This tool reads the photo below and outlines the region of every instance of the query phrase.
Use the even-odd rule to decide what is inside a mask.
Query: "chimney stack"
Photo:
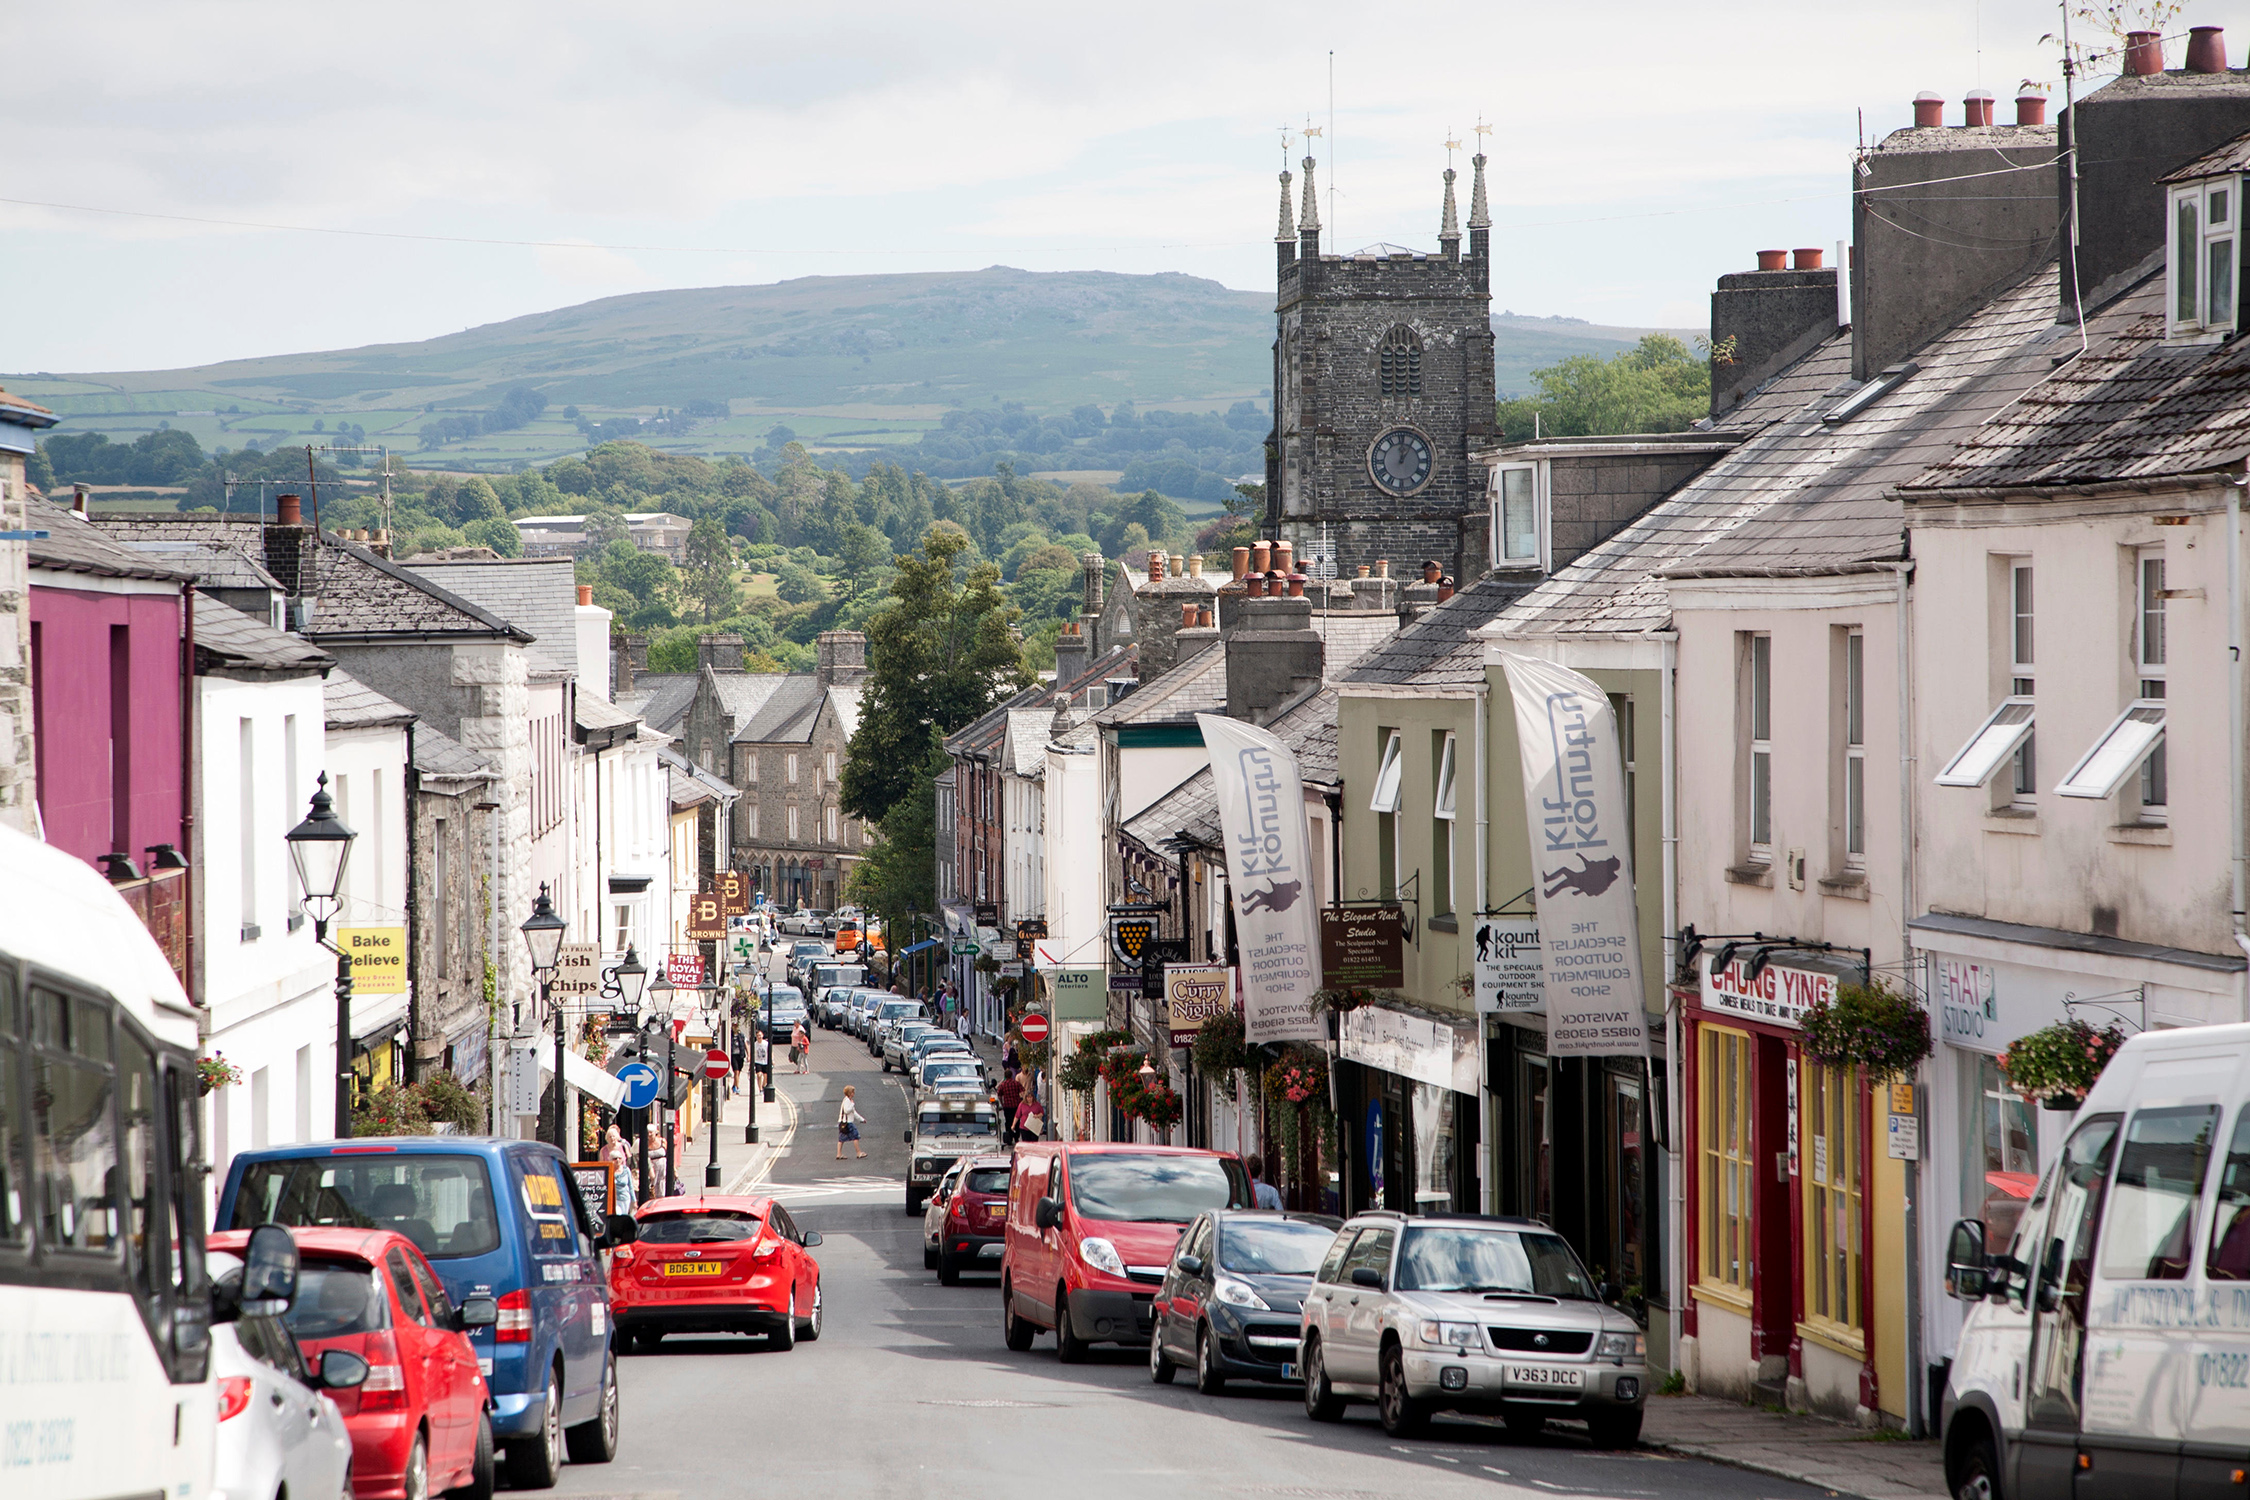
[[[1065,686],[1084,675],[1089,657],[1086,638],[1081,622],[1072,621],[1064,625],[1055,643],[1056,668],[1055,679],[1058,686]]]
[[[1104,575],[1107,563],[1099,551],[1088,551],[1082,555],[1083,584],[1081,614],[1089,660],[1101,654],[1099,631],[1104,605]]]
[[[612,681],[610,699],[614,704],[633,689],[634,666],[631,652],[624,639],[612,635],[610,652]]]
[[[866,676],[865,661],[866,638],[863,632],[847,630],[830,630],[816,636],[816,675],[821,687],[860,684]]]
[[[1937,128],[1943,125],[1944,98],[1933,91],[1924,91],[1916,95],[1913,104],[1915,128]]]
[[[1323,640],[1312,624],[1312,602],[1305,598],[1269,597],[1245,601],[1226,648],[1227,717],[1263,725],[1271,720],[1275,709],[1309,686],[1321,682],[1323,670]]]
[[[1989,91],[1977,90],[1971,92],[1964,101],[1965,112],[1964,127],[1992,126],[1993,122],[1994,97]]]
[[[633,670],[637,672],[646,673],[648,669],[647,661],[649,645],[649,637],[644,633],[628,633],[623,637],[625,652]]]
[[[714,672],[744,672],[744,643],[740,635],[725,633],[711,633],[698,635],[698,671],[707,666]]]

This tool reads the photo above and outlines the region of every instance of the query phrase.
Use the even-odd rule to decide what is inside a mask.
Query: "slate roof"
[[[21,425],[39,428],[53,427],[59,419],[48,409],[0,389],[0,419]]]
[[[49,531],[49,537],[28,542],[29,559],[32,569],[86,574],[92,576],[185,582],[190,574],[124,547],[69,509],[27,494],[25,498],[25,529]]]
[[[722,684],[730,679],[763,677],[774,685],[748,717],[738,717],[739,726],[733,738],[735,743],[761,743],[808,740],[825,692],[815,675],[807,674],[745,674],[723,673],[714,674]]]
[[[2250,132],[2246,132],[2212,151],[2158,178],[2160,184],[2183,182],[2208,177],[2242,172],[2250,168]]]
[[[715,693],[722,709],[737,725],[735,740],[755,738],[746,732],[793,679],[800,685],[798,691],[810,694],[817,684],[812,675],[772,673],[719,672],[711,673]],[[699,676],[688,677],[691,686],[690,701]]]
[[[335,665],[335,658],[300,638],[273,629],[265,623],[210,596],[198,593],[191,595],[197,672],[224,675],[240,673],[258,676],[301,676],[326,672]]]
[[[2166,283],[2159,257],[2142,280],[2088,319],[2087,352],[2061,366],[1959,445],[1903,484],[1908,499],[1942,499],[1961,489],[2033,488],[2202,474],[2238,466],[2250,452],[2250,341],[2238,337],[2219,344],[2164,348]],[[2076,345],[2077,330],[2059,329],[2062,350]]]
[[[1088,662],[1083,670],[1065,682],[1051,680],[1039,682],[1020,692],[945,739],[943,747],[948,755],[979,754],[996,757],[1003,748],[1014,713],[1035,712],[1051,723],[1053,709],[1062,695],[1075,693],[1122,673],[1134,658],[1134,647],[1129,643],[1115,648]],[[1039,730],[1038,741],[1042,755],[1046,742],[1044,727]]]
[[[636,715],[618,707],[594,693],[578,692],[573,695],[575,723],[579,729],[597,731],[638,725],[642,722]]]
[[[1505,637],[1628,633],[1662,628],[1670,621],[1668,578],[1723,576],[1772,577],[1858,571],[1904,555],[1904,516],[1896,489],[2046,373],[2061,330],[2054,322],[2056,271],[2050,263],[1932,340],[1913,356],[1916,370],[1845,421],[1822,420],[1863,386],[1849,378],[1850,334],[1842,331],[1778,374],[1728,417],[1730,426],[1756,429],[1739,447],[1501,613],[1483,633]]]
[[[483,758],[427,724],[416,726],[413,736],[413,765],[426,776],[451,779],[496,780],[498,774]]]
[[[663,733],[676,735],[695,699],[699,677],[694,673],[660,674],[636,673],[632,690],[618,695],[617,704],[638,714],[649,727]]]
[[[528,644],[531,633],[475,603],[355,543],[322,532],[318,579],[318,600],[307,635],[311,637],[394,637],[404,635],[454,635],[501,636]]]
[[[324,684],[325,722],[328,729],[376,728],[417,723],[418,715],[360,681],[339,667],[330,673]],[[422,730],[417,735],[416,763],[421,765],[420,742],[422,735],[435,734],[435,730]]]
[[[658,759],[665,765],[668,775],[670,804],[674,810],[697,806],[710,801],[737,796],[736,788],[722,779],[698,766],[675,750],[665,747],[658,750]]]
[[[1207,764],[1123,825],[1122,832],[1151,849],[1183,832],[1210,849],[1223,849],[1223,834],[1212,773]],[[1336,743],[1339,688],[1330,683],[1307,694],[1266,726],[1296,753],[1304,780],[1309,784],[1339,785]]]
[[[577,659],[575,572],[569,557],[552,558],[496,558],[475,561],[416,558],[405,561],[402,567],[526,630],[531,635],[530,657],[576,675],[584,675]]]
[[[1224,636],[1189,659],[1143,684],[1131,694],[1090,716],[1096,726],[1192,723],[1195,713],[1226,713],[1228,697],[1225,664],[1228,642]],[[1323,681],[1337,682],[1398,631],[1398,616],[1389,610],[1333,610],[1313,612],[1312,629],[1323,637]]]
[[[1484,645],[1474,632],[1525,595],[1540,581],[1537,574],[1494,572],[1462,590],[1372,651],[1340,679],[1347,689],[1354,684],[1412,684],[1437,688],[1472,686],[1484,680]]]
[[[178,569],[192,575],[199,586],[207,588],[262,589],[279,596],[286,591],[261,562],[239,547],[218,541],[174,540],[144,540],[105,530],[110,539],[141,555],[154,564]]]

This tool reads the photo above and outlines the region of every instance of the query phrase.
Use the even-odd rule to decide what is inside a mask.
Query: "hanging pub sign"
[[[688,899],[687,935],[691,940],[722,940],[727,932],[723,896],[716,890],[693,893]]]
[[[551,994],[594,997],[599,995],[601,987],[600,949],[598,943],[563,943],[558,950],[557,966],[550,984]]]
[[[1475,1009],[1479,1014],[1543,1012],[1545,1007],[1544,968],[1537,918],[1490,916],[1477,919],[1474,936]]]
[[[723,913],[728,916],[746,915],[750,909],[750,883],[744,871],[727,870],[719,873],[717,880],[717,890],[722,902]]]
[[[1165,964],[1163,971],[1164,996],[1172,1046],[1177,1047],[1192,1046],[1206,1021],[1232,1012],[1234,995],[1233,970],[1223,965]]]
[[[997,903],[979,903],[974,906],[974,922],[981,927],[997,927],[999,922]]]
[[[1016,925],[1018,942],[1027,943],[1050,936],[1048,925],[1044,918],[1026,918],[1018,921]]]
[[[673,953],[666,956],[666,975],[674,989],[700,989],[706,984],[703,956],[692,953]]]
[[[1331,987],[1403,988],[1403,914],[1400,906],[1320,908],[1322,972]]]
[[[1113,917],[1111,925],[1111,938],[1113,951],[1119,962],[1129,967],[1137,968],[1141,966],[1156,932],[1156,923],[1152,918],[1135,916],[1131,917]]]

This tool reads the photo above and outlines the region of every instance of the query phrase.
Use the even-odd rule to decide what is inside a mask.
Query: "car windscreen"
[[[1246,1180],[1228,1171],[1226,1162],[1218,1157],[1089,1153],[1071,1157],[1068,1172],[1073,1201],[1079,1213],[1090,1218],[1116,1221],[1185,1223],[1208,1209],[1249,1206]]]
[[[978,1072],[976,1064],[966,1058],[958,1060],[948,1057],[933,1057],[924,1063],[924,1075],[926,1080],[933,1083],[952,1078],[975,1080]]]
[[[300,1266],[296,1296],[284,1318],[300,1341],[321,1340],[381,1330],[389,1327],[388,1304],[369,1265],[304,1260]],[[411,1289],[402,1288],[402,1295],[412,1297]]]
[[[976,1168],[967,1173],[963,1186],[966,1191],[981,1194],[1001,1195],[1008,1192],[1010,1169],[1006,1167]]]
[[[1299,1220],[1227,1220],[1220,1229],[1219,1262],[1222,1269],[1244,1275],[1313,1275],[1334,1240],[1334,1231],[1318,1224]]]
[[[1472,1227],[1435,1226],[1407,1228],[1397,1261],[1396,1285],[1401,1291],[1515,1293],[1567,1299],[1594,1300],[1596,1290],[1567,1243],[1558,1234]]]
[[[918,1136],[929,1138],[978,1136],[996,1134],[998,1130],[996,1118],[990,1110],[951,1112],[953,1111],[926,1111],[920,1116],[917,1128]]]
[[[919,1003],[911,1001],[885,1001],[878,1012],[879,1018],[888,1020],[903,1016],[918,1015],[920,1011]]]
[[[252,1162],[246,1166],[226,1227],[249,1229],[268,1222],[294,1227],[335,1226],[390,1229],[403,1233],[431,1260],[478,1256],[497,1249],[501,1239],[485,1160],[472,1154],[385,1154],[367,1156],[290,1158]]]
[[[639,1243],[664,1245],[677,1244],[731,1243],[756,1239],[763,1222],[757,1217],[746,1213],[713,1211],[704,1213],[659,1215],[639,1220]]]

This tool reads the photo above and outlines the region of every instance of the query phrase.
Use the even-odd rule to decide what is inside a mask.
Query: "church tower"
[[[1351,577],[1357,564],[1389,559],[1396,575],[1434,558],[1464,586],[1486,570],[1489,545],[1485,471],[1469,454],[1497,443],[1489,282],[1489,233],[1484,154],[1475,155],[1465,259],[1451,168],[1446,169],[1438,252],[1432,254],[1381,243],[1350,254],[1322,254],[1313,157],[1303,159],[1304,193],[1295,226],[1289,221],[1290,174],[1284,171],[1277,239],[1277,337],[1274,346],[1274,425],[1267,444],[1267,506],[1263,535],[1293,542],[1298,558],[1317,555],[1324,525],[1341,577]]]

